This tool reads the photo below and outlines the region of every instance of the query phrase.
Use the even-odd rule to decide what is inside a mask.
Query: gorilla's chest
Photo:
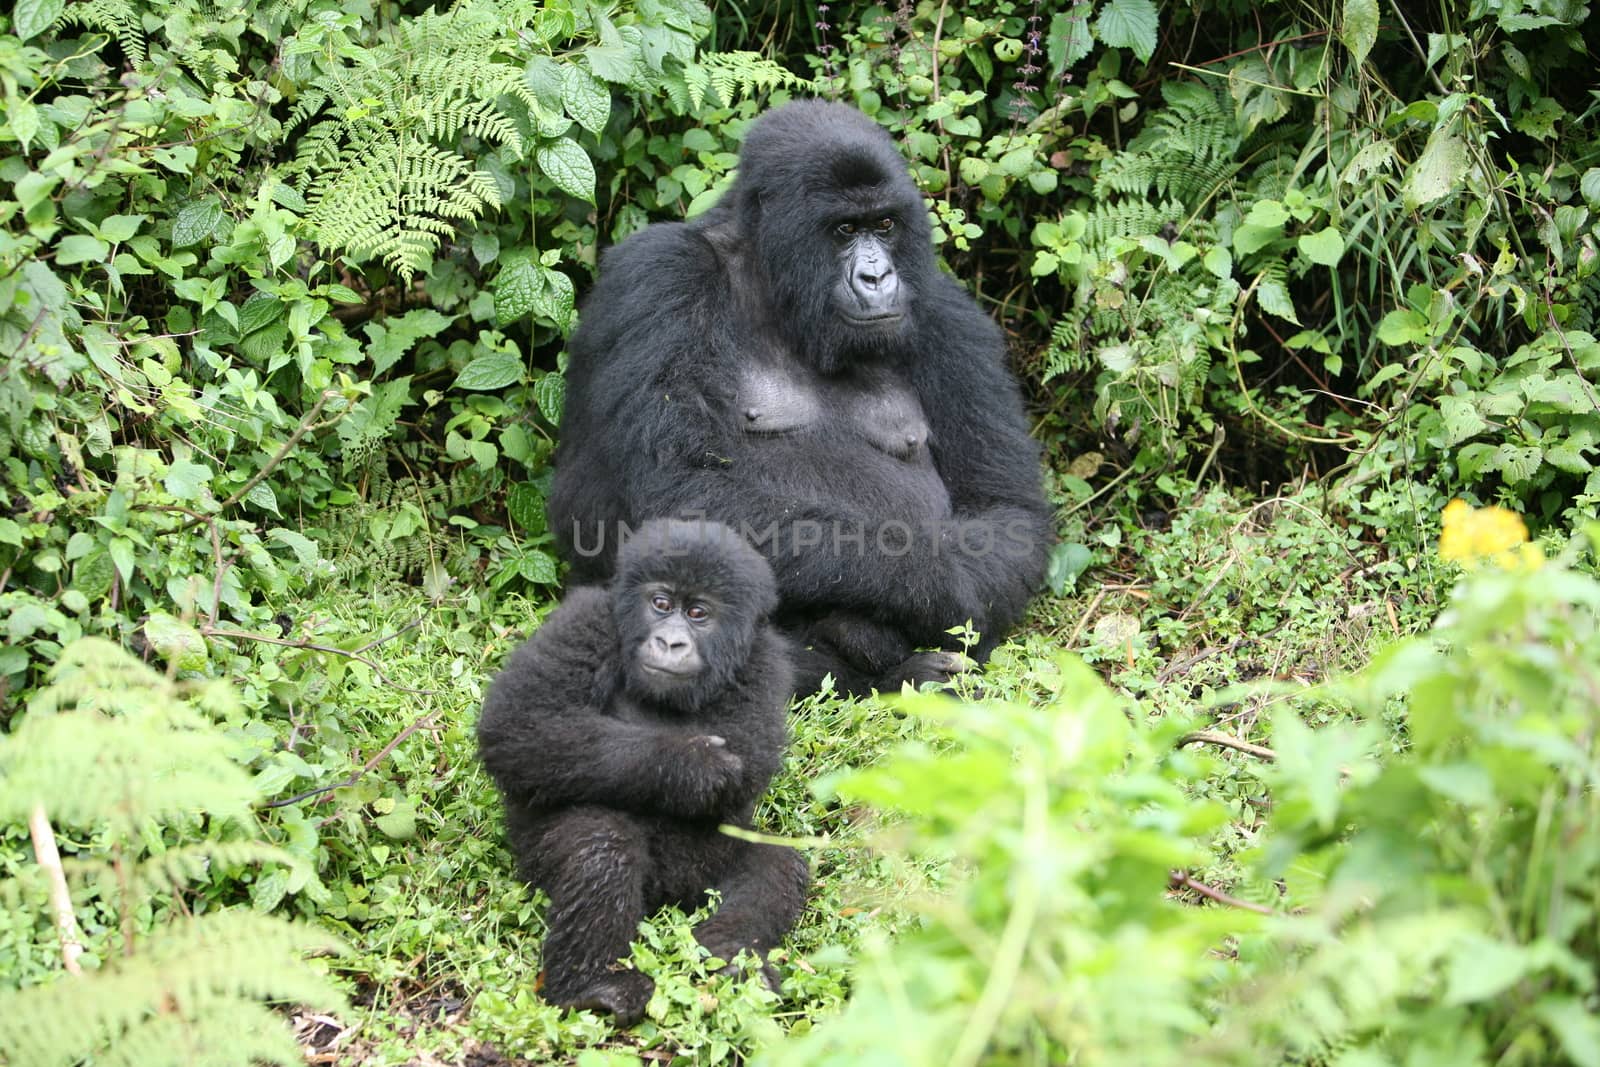
[[[798,501],[808,501],[878,517],[915,521],[947,518],[951,511],[949,493],[932,459],[929,422],[915,392],[893,373],[882,369],[856,370],[837,376],[821,376],[800,365],[776,359],[750,361],[740,372],[731,413],[743,443],[739,454],[755,469],[768,489]]]
[[[741,432],[756,439],[801,436],[835,442],[854,441],[909,465],[930,465],[928,423],[915,392],[887,370],[859,371],[837,376],[820,376],[802,367],[773,362],[747,365],[741,372],[733,411]]]

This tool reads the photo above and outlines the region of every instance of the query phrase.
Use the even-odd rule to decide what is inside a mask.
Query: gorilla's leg
[[[645,913],[643,889],[649,853],[645,832],[637,822],[621,812],[584,806],[571,810],[546,831],[538,845],[545,853],[538,863],[545,873],[539,883],[552,901],[546,917],[548,933],[543,947],[544,997],[557,1006],[611,1012],[620,1028],[639,1022],[654,987],[652,979],[638,972],[618,969],[618,961],[629,955],[630,944]]]
[[[713,887],[721,893],[721,901],[714,915],[695,928],[695,936],[711,955],[729,962],[743,949],[748,949],[760,960],[764,981],[776,993],[780,978],[765,961],[765,952],[780,942],[792,928],[803,908],[810,875],[807,861],[799,851],[786,847],[753,843],[726,837],[727,865]]]
[[[837,611],[794,627],[790,632],[796,652],[796,692],[803,695],[820,690],[823,677],[832,674],[837,692],[862,697],[874,689],[886,693],[898,693],[907,680],[917,689],[926,681],[945,685],[974,664],[962,654],[947,651],[915,652],[912,643],[898,629],[861,615]]]

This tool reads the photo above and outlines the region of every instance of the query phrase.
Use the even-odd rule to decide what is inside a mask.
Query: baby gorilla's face
[[[648,695],[670,702],[673,696],[692,688],[705,668],[707,657],[704,651],[714,638],[720,621],[716,603],[694,590],[680,591],[667,582],[648,584],[642,591],[642,602],[637,609],[644,626],[634,634],[632,653],[635,678]]]

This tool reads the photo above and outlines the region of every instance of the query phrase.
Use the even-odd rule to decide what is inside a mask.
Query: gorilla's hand
[[[978,664],[964,654],[942,651],[915,653],[883,676],[878,687],[881,692],[899,692],[903,682],[910,682],[914,688],[920,689],[925,683],[948,684],[961,674],[977,669]]]
[[[714,802],[726,797],[740,785],[744,766],[743,760],[728,748],[724,738],[716,735],[696,735],[688,738],[683,748],[685,770],[696,782],[697,790]]]

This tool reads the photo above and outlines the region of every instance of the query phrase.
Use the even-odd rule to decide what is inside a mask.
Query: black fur
[[[619,577],[610,588],[576,587],[509,660],[489,689],[478,725],[479,755],[504,796],[510,842],[524,877],[551,897],[543,955],[545,997],[559,1005],[610,1011],[622,1026],[639,1020],[654,986],[649,977],[615,966],[627,954],[639,921],[664,904],[697,907],[710,888],[723,896],[716,914],[695,931],[712,955],[729,960],[745,947],[761,955],[789,930],[801,910],[809,875],[805,859],[793,849],[745,842],[718,832],[719,823],[749,826],[753,808],[780,764],[793,673],[785,640],[766,619],[777,599],[769,566],[730,529],[709,524],[657,522],[645,524],[620,552]],[[702,670],[688,685],[662,683],[633,669],[652,628],[651,590],[666,588],[677,603],[707,605],[709,621],[696,627]]]
[[[917,647],[954,647],[944,631],[969,619],[981,634],[980,657],[1015,625],[1042,579],[1052,529],[1038,462],[998,328],[934,261],[925,205],[886,131],[850,107],[807,100],[777,109],[751,125],[734,186],[712,210],[691,222],[653,224],[608,252],[570,348],[567,397],[550,508],[553,527],[579,581],[610,576],[620,529],[654,517],[703,515],[738,527],[774,566],[781,603],[778,622],[799,640],[799,689],[811,692],[827,672],[848,692],[949,676],[959,657],[913,653]],[[893,262],[895,315],[861,321],[860,249]]]

